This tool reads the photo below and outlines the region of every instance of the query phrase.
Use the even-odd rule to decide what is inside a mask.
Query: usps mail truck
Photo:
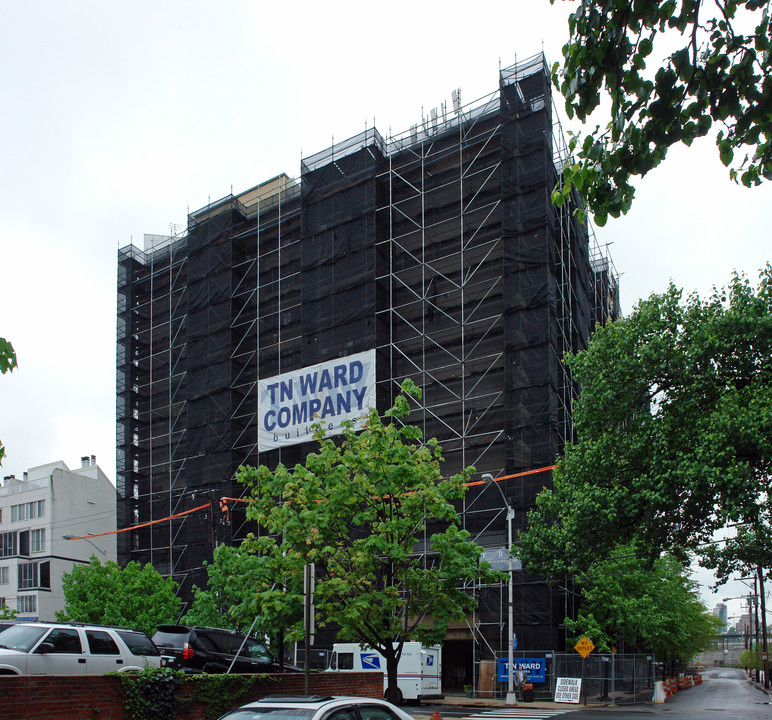
[[[399,700],[420,701],[426,699],[442,699],[441,684],[442,671],[440,646],[423,647],[419,642],[405,642],[398,666],[398,676]],[[385,658],[374,649],[362,646],[358,643],[334,643],[328,670],[341,671],[364,671],[383,672],[385,693],[388,682]]]

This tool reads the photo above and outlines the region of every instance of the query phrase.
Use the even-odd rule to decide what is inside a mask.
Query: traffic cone
[[[431,716],[430,720],[443,720],[442,716],[439,711],[435,710],[433,714]]]

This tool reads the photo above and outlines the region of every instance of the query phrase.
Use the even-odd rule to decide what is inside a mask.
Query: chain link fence
[[[539,652],[531,651],[514,653],[514,669],[523,664],[529,676],[526,681],[534,688],[532,698],[536,700],[554,700],[558,678],[581,679],[579,702],[585,705],[621,705],[652,701],[656,679],[661,679],[660,667],[652,655],[632,654],[600,654],[592,653],[585,659],[575,652],[567,653]],[[500,657],[493,696],[505,697],[508,683],[506,657]],[[532,696],[527,692],[526,699]],[[517,696],[522,700],[522,693]]]

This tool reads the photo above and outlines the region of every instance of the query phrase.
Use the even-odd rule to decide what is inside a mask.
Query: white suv
[[[161,656],[159,650],[145,634],[136,630],[69,623],[30,622],[16,624],[0,632],[0,675],[57,675],[102,674],[109,672],[139,671],[147,667],[161,667]]]

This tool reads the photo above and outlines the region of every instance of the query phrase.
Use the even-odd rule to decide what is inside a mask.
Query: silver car
[[[161,667],[161,656],[159,650],[143,632],[129,629],[69,623],[30,622],[15,624],[0,632],[0,675],[62,675],[103,674],[110,672],[138,671],[148,667]]]
[[[399,708],[383,700],[373,698],[320,696],[268,696],[234,710],[223,716],[220,720],[413,720],[411,716]]]

